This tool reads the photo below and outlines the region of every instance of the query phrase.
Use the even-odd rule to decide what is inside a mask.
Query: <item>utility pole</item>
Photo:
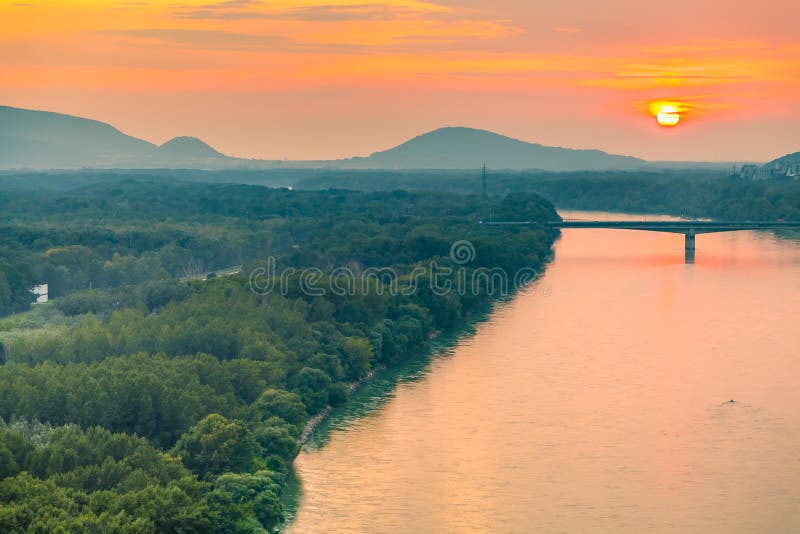
[[[486,165],[484,162],[483,166],[482,179],[482,191],[483,199],[486,200],[487,198],[487,180]]]

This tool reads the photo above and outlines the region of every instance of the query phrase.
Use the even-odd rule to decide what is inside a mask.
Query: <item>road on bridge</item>
[[[800,221],[694,221],[690,220],[668,221],[588,221],[563,220],[546,222],[548,226],[561,229],[614,229],[652,231],[685,234],[685,263],[693,263],[695,256],[695,236],[698,234],[750,230],[759,230],[800,228]],[[521,226],[535,224],[540,224],[532,221],[509,221],[487,222],[481,221],[481,224],[496,226]]]

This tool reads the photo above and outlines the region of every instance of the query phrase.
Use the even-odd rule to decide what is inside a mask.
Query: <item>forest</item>
[[[0,327],[0,532],[269,532],[282,522],[280,492],[299,449],[302,430],[312,416],[346,401],[352,386],[372,371],[418,354],[435,334],[456,329],[485,310],[496,297],[488,283],[467,291],[438,291],[430,271],[425,271],[411,292],[391,291],[392,280],[375,276],[352,292],[325,291],[343,267],[353,274],[383,268],[406,280],[417,267],[431,262],[463,270],[545,268],[556,232],[543,223],[558,217],[552,205],[535,194],[490,197],[424,192],[297,191],[249,185],[176,182],[140,176],[68,189],[11,189],[0,191],[0,308],[5,316]],[[284,278],[280,292],[254,292],[250,274],[271,260],[282,273],[315,269],[312,285],[299,273]],[[478,224],[489,215],[506,218],[532,217],[538,223],[526,228],[500,229]],[[49,283],[53,302],[31,306],[30,286]],[[452,245],[467,240],[474,253],[467,264],[451,256]],[[214,276],[212,270],[241,265],[238,275]]]
[[[785,177],[759,181],[743,180],[719,169],[693,170],[662,170],[583,172],[560,173],[489,170],[487,174],[487,190],[490,195],[504,196],[521,193],[537,193],[560,208],[568,209],[648,213],[733,220],[800,220],[800,180]],[[364,171],[356,173],[331,172],[300,178],[295,187],[311,189],[342,187],[368,191],[399,189],[448,191],[466,194],[480,194],[482,187],[481,171],[477,170],[471,174],[460,171],[420,172],[398,171]]]
[[[529,189],[543,196],[561,208],[626,212],[668,214],[689,217],[729,220],[774,221],[778,219],[800,221],[800,180],[778,179],[762,181],[748,181],[729,179],[709,181],[700,181],[683,178],[659,182],[636,177],[623,180],[593,178],[568,181],[544,181]]]

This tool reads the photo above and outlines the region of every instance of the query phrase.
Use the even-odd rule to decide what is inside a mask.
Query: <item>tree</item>
[[[251,432],[242,421],[230,420],[218,414],[211,414],[200,421],[186,432],[178,441],[173,450],[176,455],[180,456],[185,466],[203,478],[228,471],[237,472],[246,472],[252,470],[261,451]]]
[[[288,466],[299,452],[300,448],[298,443],[292,434],[294,430],[292,426],[285,423],[281,423],[279,419],[273,419],[264,424],[257,425],[254,432],[256,440],[262,448],[265,455],[273,455],[277,456],[282,460],[282,464]]]
[[[373,349],[368,339],[363,337],[350,337],[345,339],[342,349],[343,355],[342,360],[346,367],[347,371],[347,376],[352,379],[359,379],[364,377],[369,371],[371,367],[373,358]]]
[[[251,419],[258,421],[265,421],[271,418],[276,417],[298,428],[304,423],[307,418],[307,413],[306,408],[300,396],[296,393],[291,392],[279,389],[270,388],[263,391],[252,405],[250,409],[251,413]]]
[[[297,375],[294,380],[295,386],[294,391],[298,394],[309,413],[315,413],[322,409],[326,404],[328,400],[328,390],[331,384],[331,379],[327,374],[318,369],[305,367]]]
[[[227,473],[218,477],[214,483],[215,492],[226,494],[234,504],[240,507],[245,514],[255,516],[264,528],[271,529],[278,524],[282,516],[283,508],[279,499],[281,476],[268,471],[260,471],[250,474]]]

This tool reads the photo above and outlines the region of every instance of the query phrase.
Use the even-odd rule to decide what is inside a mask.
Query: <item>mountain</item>
[[[484,164],[495,169],[513,169],[522,170],[533,169],[550,171],[617,170],[640,168],[647,163],[643,160],[626,156],[611,155],[598,150],[579,150],[545,146],[522,141],[488,131],[463,127],[445,127],[416,137],[394,148],[373,154],[365,158],[354,158],[342,161],[342,165],[363,168],[404,169],[474,169]]]
[[[161,154],[167,157],[176,157],[189,159],[200,158],[224,158],[225,156],[198,138],[192,137],[184,136],[182,137],[177,137],[163,144],[158,148]]]
[[[86,166],[102,166],[120,161],[147,157],[158,149],[154,144],[126,135],[106,123],[56,113],[27,110],[0,106],[0,168],[51,168],[55,167],[72,168]]]
[[[238,162],[235,158],[228,158],[198,139],[189,137],[178,137],[161,146],[124,134],[112,126],[98,121],[57,113],[29,110],[0,106],[0,169],[34,168],[39,169],[70,169],[87,167],[102,168],[122,167],[137,168],[166,167],[218,168]]]
[[[576,150],[529,143],[487,131],[462,127],[442,128],[416,137],[394,148],[363,157],[331,161],[298,161],[290,162],[239,159],[226,156],[195,137],[177,137],[160,146],[125,134],[109,124],[68,115],[0,106],[0,169],[48,169],[113,168],[146,169],[158,168],[223,169],[323,168],[346,169],[475,169],[484,164],[494,169],[559,171],[638,169],[646,165],[645,161],[633,157],[613,155],[597,150]]]

